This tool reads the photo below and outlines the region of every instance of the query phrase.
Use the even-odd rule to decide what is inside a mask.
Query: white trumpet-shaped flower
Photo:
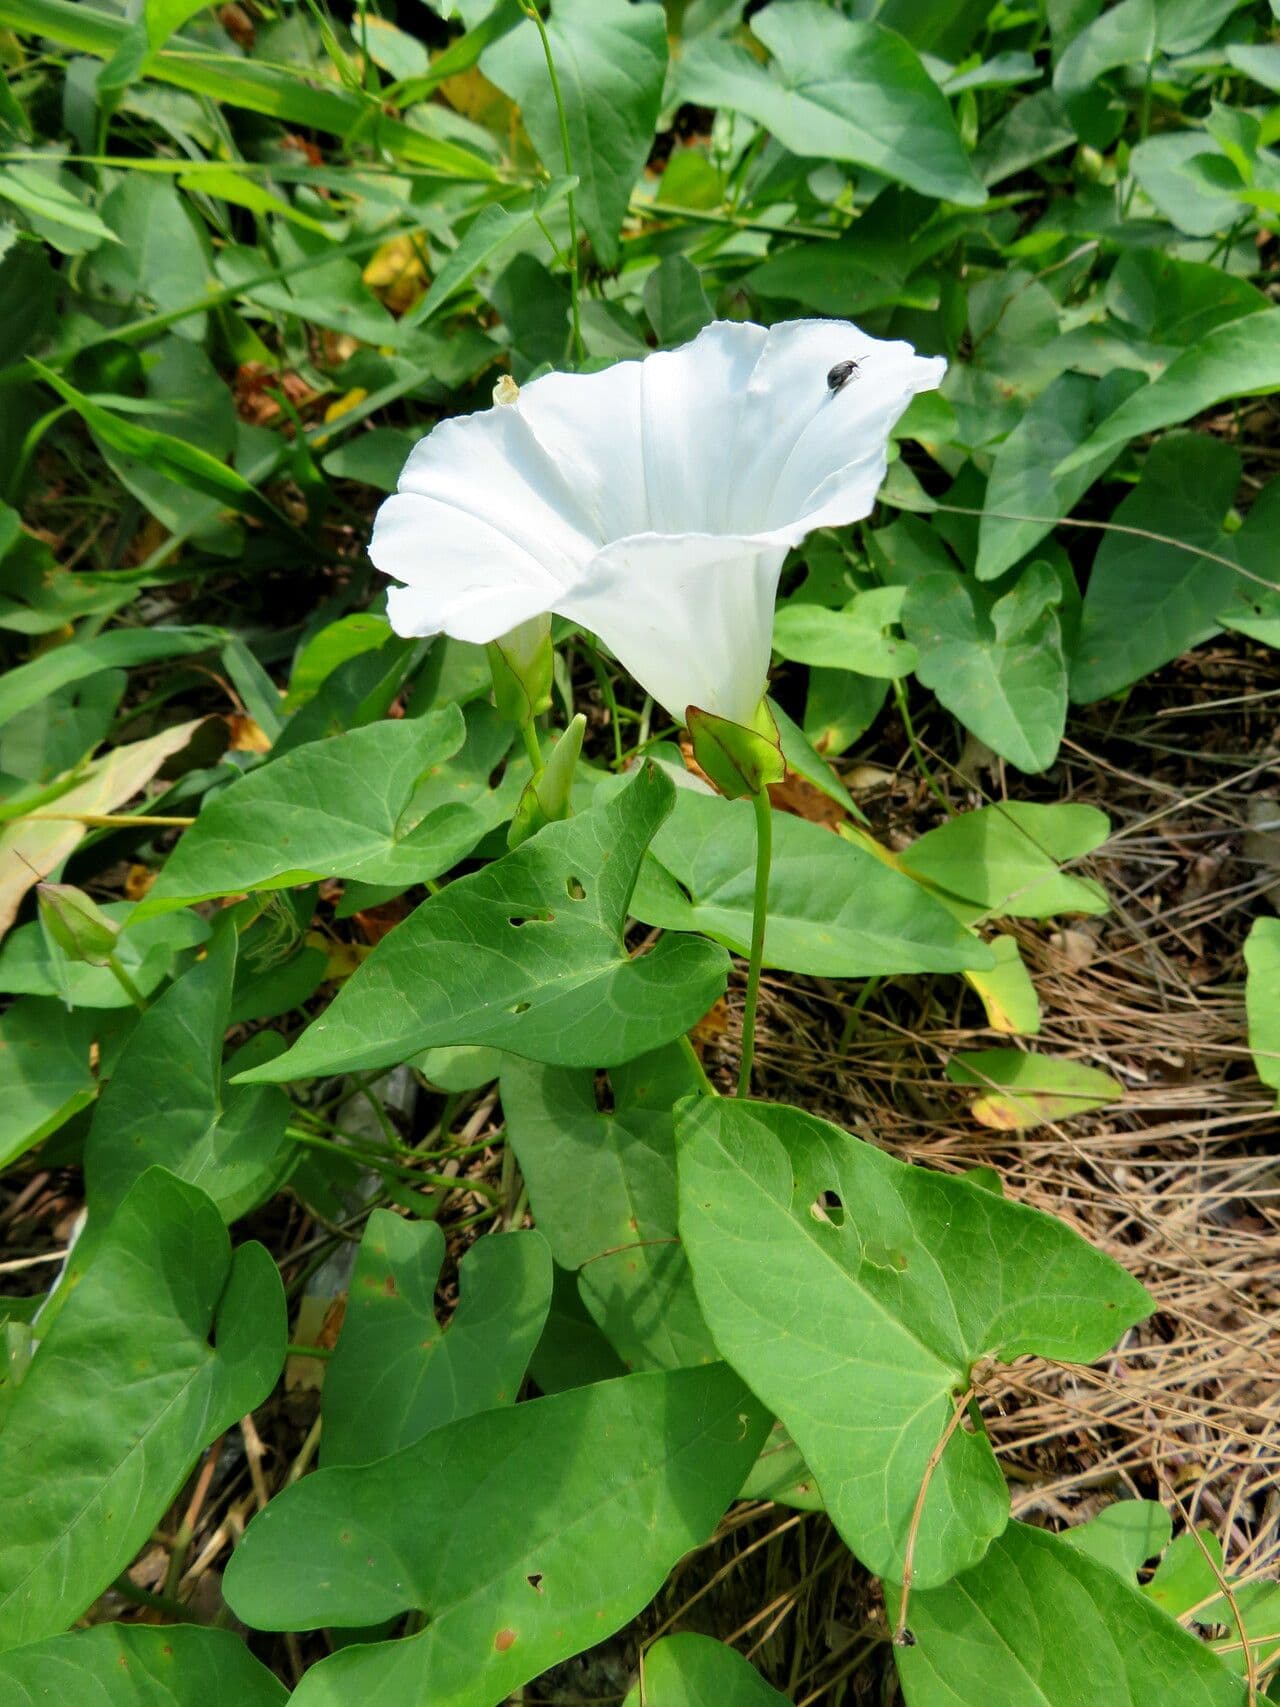
[[[765,691],[776,589],[786,552],[814,529],[851,523],[869,514],[886,471],[889,433],[915,394],[939,385],[946,362],[917,356],[909,344],[876,340],[848,322],[806,319],[774,325],[715,322],[684,347],[586,375],[549,374],[521,388],[515,401],[441,423],[412,450],[395,493],[378,512],[370,549],[375,566],[400,582],[387,598],[391,626],[402,635],[446,634],[470,642],[489,643],[535,615],[556,612],[595,633],[644,688],[680,722],[690,707],[749,725]]]

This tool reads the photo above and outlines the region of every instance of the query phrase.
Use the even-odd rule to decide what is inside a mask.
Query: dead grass
[[[1008,1196],[1063,1218],[1147,1285],[1159,1308],[1095,1368],[1063,1368],[1030,1357],[986,1373],[979,1398],[988,1429],[1012,1485],[1015,1515],[1055,1529],[1081,1521],[1120,1496],[1160,1499],[1175,1511],[1175,1527],[1209,1528],[1219,1537],[1234,1582],[1274,1576],[1280,1567],[1280,1349],[1274,1330],[1280,1291],[1280,1116],[1253,1072],[1246,1041],[1241,944],[1253,916],[1277,888],[1280,836],[1259,828],[1278,818],[1274,721],[1221,713],[1207,730],[1197,702],[1221,698],[1221,675],[1233,676],[1248,708],[1252,660],[1224,645],[1219,670],[1211,657],[1183,703],[1180,669],[1149,685],[1126,715],[1084,718],[1050,779],[1030,788],[1019,778],[1015,798],[1080,799],[1107,809],[1114,833],[1078,870],[1102,881],[1114,903],[1108,917],[1014,926],[1042,1002],[1043,1028],[1031,1047],[1107,1070],[1126,1088],[1123,1101],[1098,1113],[1011,1134],[977,1124],[943,1070],[955,1050],[1007,1045],[953,980],[886,983],[851,1023],[849,987],[775,977],[766,980],[760,1088],[770,1096],[799,1103],[919,1164],[954,1172],[981,1165],[998,1171]],[[883,834],[918,834],[938,819],[932,800],[896,759],[862,800]],[[841,1677],[834,1654],[822,1665],[824,1702],[882,1699]],[[948,785],[958,808],[1001,796],[999,767],[982,792],[967,791],[952,767]],[[725,1056],[734,1055],[737,1008],[732,1004]],[[884,1687],[875,1665],[862,1681],[869,1692]]]

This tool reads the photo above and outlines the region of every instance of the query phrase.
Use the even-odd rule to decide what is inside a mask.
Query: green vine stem
[[[545,57],[551,89],[557,113],[566,175],[573,176],[572,153],[566,111],[548,34],[535,0],[519,0],[521,8],[537,29]],[[580,266],[575,196],[572,189],[565,194],[569,226],[569,269],[571,292],[571,318],[573,353],[576,362],[581,363],[585,354],[580,323]]]
[[[679,1040],[679,1044],[686,1059],[697,1078],[700,1092],[705,1095],[718,1096],[719,1093],[710,1079],[691,1039],[688,1035],[683,1035]]]
[[[893,678],[892,685],[894,699],[902,721],[909,747],[918,769],[924,781],[949,818],[957,814],[939,785],[917,741],[905,687],[901,678]]]
[[[772,808],[767,786],[752,797],[756,823],[756,867],[754,891],[752,932],[746,994],[743,1017],[740,1067],[736,1093],[739,1098],[749,1095],[755,1048],[755,1031],[768,902],[768,890],[772,851]]]

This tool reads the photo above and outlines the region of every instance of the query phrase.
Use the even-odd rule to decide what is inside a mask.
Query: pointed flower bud
[[[513,849],[549,823],[567,818],[571,815],[571,795],[577,761],[581,750],[586,724],[585,715],[578,714],[559,738],[541,773],[531,778],[520,798],[508,832],[508,846]]]
[[[36,886],[39,917],[47,934],[70,960],[101,967],[107,966],[115,952],[119,928],[87,894],[72,885],[42,882]]]

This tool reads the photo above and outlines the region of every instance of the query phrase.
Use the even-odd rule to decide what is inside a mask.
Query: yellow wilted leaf
[[[477,123],[494,128],[505,128],[512,106],[509,98],[477,68],[473,67],[446,78],[438,85],[439,92],[455,111]]]
[[[961,975],[982,1001],[990,1029],[1003,1034],[1033,1036],[1039,1033],[1041,1020],[1038,996],[1015,939],[1007,935],[997,935],[988,944],[996,958],[996,967],[986,970],[969,970]]]
[[[356,386],[327,406],[324,415],[325,424],[331,423],[364,401],[368,395],[367,388]]]
[[[230,731],[229,749],[233,751],[267,753],[272,747],[271,739],[256,721],[246,714],[234,713],[226,718]]]
[[[421,248],[407,235],[399,235],[380,246],[365,267],[362,275],[363,281],[392,313],[404,314],[427,289],[429,280]]]
[[[318,931],[310,931],[304,938],[306,946],[322,949],[328,957],[323,980],[331,982],[341,982],[353,974],[372,951],[372,945],[334,940]]]
[[[152,885],[157,874],[152,868],[142,864],[135,863],[129,865],[123,886],[123,892],[126,899],[135,902],[142,900]]]
[[[8,930],[28,889],[54,871],[78,846],[95,815],[112,814],[145,788],[167,759],[189,744],[204,718],[170,728],[153,737],[114,748],[76,772],[66,772],[46,789],[39,814],[12,817],[0,830],[0,934]]]

